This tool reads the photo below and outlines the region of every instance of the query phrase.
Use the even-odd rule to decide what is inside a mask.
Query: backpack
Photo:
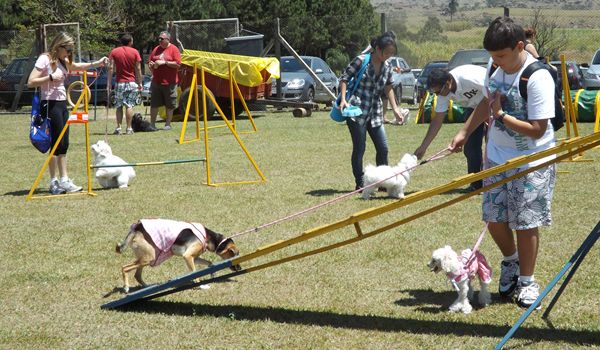
[[[30,141],[35,148],[42,153],[48,152],[52,145],[51,128],[50,119],[41,113],[41,107],[40,98],[37,89],[32,98],[32,108],[30,126],[29,137]],[[49,107],[45,106],[46,114]]]
[[[527,83],[532,74],[538,70],[545,69],[550,73],[555,84],[554,104],[555,108],[555,116],[550,120],[555,131],[557,131],[564,126],[564,108],[561,100],[562,92],[562,87],[558,77],[557,71],[549,65],[541,61],[536,61],[525,68],[520,77],[519,84],[519,92],[521,97],[527,101]],[[496,64],[493,63],[487,77],[491,77],[498,67]]]

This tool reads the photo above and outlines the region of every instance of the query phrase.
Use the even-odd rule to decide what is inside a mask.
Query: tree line
[[[176,0],[170,1],[156,0],[0,0],[0,29],[16,29],[25,32],[38,28],[41,24],[79,22],[81,30],[81,44],[83,52],[106,53],[117,44],[119,35],[126,32],[132,34],[135,48],[146,54],[157,44],[156,39],[161,30],[165,30],[167,21],[227,18],[237,17],[245,29],[264,34],[266,43],[274,36],[276,19],[280,18],[283,25],[282,35],[300,54],[313,55],[347,63],[351,57],[361,51],[379,31],[379,21],[369,0],[227,0]]]

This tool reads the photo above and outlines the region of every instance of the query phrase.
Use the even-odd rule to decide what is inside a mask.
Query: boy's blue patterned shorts
[[[484,221],[495,222],[508,222],[510,228],[514,230],[523,230],[550,225],[552,221],[551,214],[551,205],[556,177],[555,163],[549,166],[527,174],[502,185],[493,188],[483,193],[482,216]],[[502,173],[494,175],[483,180],[484,186],[494,183],[518,173],[521,169],[511,169]],[[498,165],[490,161],[489,167]]]

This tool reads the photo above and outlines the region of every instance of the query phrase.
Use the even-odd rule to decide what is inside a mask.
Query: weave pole
[[[121,167],[134,166],[146,166],[159,165],[178,164],[182,163],[201,162],[207,160],[204,158],[193,158],[195,159],[177,160],[158,161],[152,162],[145,162],[131,163],[121,164],[99,165],[97,166],[91,164],[90,169],[105,168]]]

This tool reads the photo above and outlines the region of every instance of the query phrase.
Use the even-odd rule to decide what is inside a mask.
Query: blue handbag
[[[32,103],[31,122],[29,136],[31,143],[36,149],[42,153],[46,153],[50,149],[52,144],[50,120],[47,116],[43,116],[40,109],[40,97],[37,89],[32,98]]]
[[[330,114],[331,119],[337,122],[341,122],[345,121],[345,118],[352,117],[356,117],[361,115],[362,111],[359,107],[353,106],[346,107],[343,112],[339,109],[339,104],[341,101],[341,94],[334,102]],[[360,69],[354,77],[350,79],[347,85],[346,96],[347,101],[354,93],[358,87],[361,79],[368,64],[370,60],[371,54],[366,54]]]

